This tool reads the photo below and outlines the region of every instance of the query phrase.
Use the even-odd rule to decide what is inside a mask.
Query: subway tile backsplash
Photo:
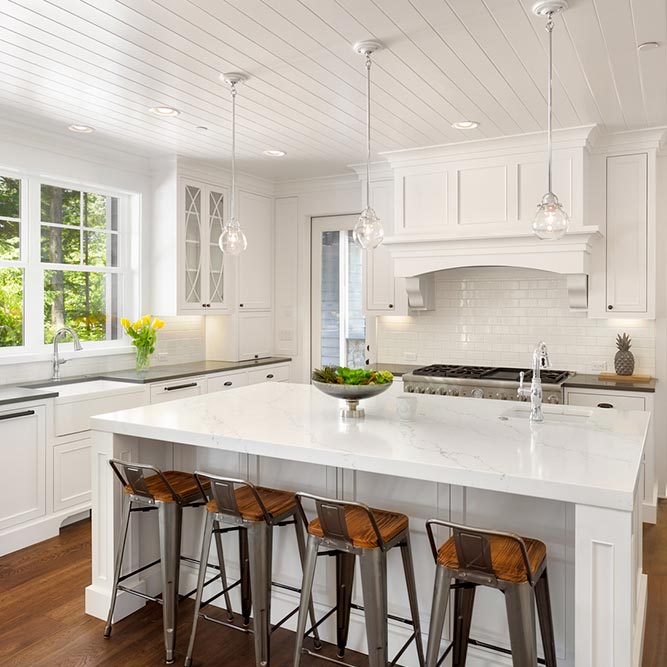
[[[441,363],[496,365],[523,367],[529,365],[534,345],[542,339],[547,342],[553,367],[583,373],[597,373],[593,365],[607,362],[607,371],[614,372],[615,334],[626,331],[633,339],[632,350],[636,360],[635,372],[655,374],[655,322],[650,320],[589,319],[585,312],[569,312],[565,276],[552,273],[525,269],[498,267],[482,267],[441,271],[436,274],[436,307],[434,311],[416,312],[408,317],[378,317],[377,341],[378,361],[388,363],[407,363],[406,354],[415,353],[418,364]]]

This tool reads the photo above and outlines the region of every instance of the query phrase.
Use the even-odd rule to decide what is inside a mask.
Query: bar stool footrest
[[[511,649],[509,649],[471,638],[468,639],[468,644],[507,655],[512,655]],[[436,663],[436,667],[439,667],[446,658],[454,646],[454,642],[450,642],[446,649]],[[546,665],[546,659],[538,657],[537,660],[538,664],[542,665]]]
[[[128,593],[147,600],[155,602],[162,605],[163,601],[161,597],[157,596],[153,596],[139,591],[134,590],[125,586],[118,585],[118,590]]]

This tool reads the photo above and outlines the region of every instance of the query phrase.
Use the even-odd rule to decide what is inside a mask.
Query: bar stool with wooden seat
[[[215,594],[208,601],[202,602],[204,588],[214,580],[206,581],[206,565],[212,536],[238,529],[241,576],[239,580],[224,590],[229,590],[240,583],[241,589],[241,612],[244,626],[248,626],[252,609],[256,667],[267,667],[270,663],[270,634],[298,611],[298,606],[275,625],[271,626],[271,585],[299,592],[297,588],[272,581],[272,558],[273,528],[291,525],[295,528],[297,545],[302,566],[305,552],[305,539],[301,523],[297,518],[297,507],[293,492],[257,486],[245,480],[223,477],[205,472],[195,472],[194,476],[201,489],[201,493],[209,497],[206,507],[207,513],[202,546],[192,629],[185,663],[186,667],[191,665],[199,616],[239,630],[239,626],[203,614],[201,610],[221,594]],[[220,528],[219,522],[235,524],[235,528]],[[320,647],[319,635],[315,629],[314,637],[316,649]],[[315,621],[314,611],[311,604],[310,611],[313,625]]]
[[[104,636],[110,638],[118,590],[160,603],[163,609],[163,627],[166,663],[173,664],[176,631],[180,560],[197,561],[181,556],[182,509],[186,507],[202,507],[206,500],[200,485],[192,474],[178,471],[162,471],[151,465],[131,463],[111,458],[109,464],[122,485],[127,501],[123,510],[121,533],[115,561],[113,591]],[[148,512],[158,510],[159,541],[160,559],[121,576],[130,517],[134,512]],[[122,582],[157,564],[161,565],[162,596],[153,596],[124,586]],[[217,542],[220,577],[226,582],[222,544]],[[231,614],[231,604],[228,594],[226,598],[227,607]],[[193,591],[182,597],[191,595]]]
[[[423,666],[424,660],[409,530],[409,517],[399,513],[370,508],[362,503],[320,497],[299,491],[296,495],[300,516],[307,527],[308,539],[295,646],[294,667],[299,667],[302,653],[317,655],[303,648],[303,641],[306,634],[306,618],[311,599],[317,557],[335,555],[337,563],[336,606],[321,618],[314,627],[322,623],[333,613],[337,611],[337,641],[339,658],[343,658],[347,642],[351,608],[364,610],[370,667],[388,667],[388,618],[411,625],[413,632],[391,663],[395,664],[414,639],[419,662]],[[387,552],[395,546],[400,547],[411,614],[410,621],[388,613],[387,596]],[[356,557],[359,557],[364,607],[351,602]],[[304,498],[314,501],[318,517],[308,522],[302,504]],[[329,549],[320,553],[320,546]]]
[[[511,653],[507,649],[470,639],[470,629],[476,588],[480,586],[495,588],[504,594],[509,626],[512,663],[515,667],[535,667],[539,662],[551,667],[557,667],[547,571],[546,547],[543,542],[514,534],[464,526],[446,521],[431,519],[425,524],[436,565],[436,574],[426,657],[426,667],[436,667],[453,648],[453,667],[464,667],[469,643],[505,653]],[[450,588],[455,588],[453,642],[449,645],[444,656],[438,657]],[[451,529],[452,535],[438,550],[433,533],[434,524]],[[536,603],[545,658],[537,658],[535,618]]]

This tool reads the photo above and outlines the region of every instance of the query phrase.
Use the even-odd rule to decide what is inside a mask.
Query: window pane
[[[82,340],[99,341],[116,339],[118,335],[116,306],[118,290],[118,276],[114,274],[74,271],[46,270],[44,274],[44,340],[47,344],[52,342],[56,330],[65,325],[72,327]]]
[[[23,270],[16,268],[0,268],[0,347],[18,346],[23,345]]]
[[[99,194],[83,192],[82,225],[85,227],[98,228],[102,229],[117,230],[118,204],[118,199]]]
[[[79,191],[47,185],[41,185],[41,218],[42,222],[48,222],[56,224],[75,225],[80,225],[81,211],[81,195]]]
[[[62,227],[42,226],[41,235],[41,258],[42,262],[62,264],[78,264],[81,258],[80,245],[80,233],[79,229],[70,229]]]
[[[89,266],[118,266],[117,238],[117,234],[107,234],[103,232],[84,232],[83,259],[82,264]]]
[[[0,176],[0,216],[15,218],[20,218],[20,180]]]
[[[0,260],[16,260],[20,259],[20,223],[17,221],[0,220]]]

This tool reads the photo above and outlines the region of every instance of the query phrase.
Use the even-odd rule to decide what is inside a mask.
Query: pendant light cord
[[[553,64],[553,48],[552,44],[553,38],[553,13],[550,11],[546,25],[546,29],[548,33],[548,79],[547,102],[547,142],[548,164],[548,193],[552,194],[552,90]]]
[[[366,182],[366,208],[370,208],[370,174],[371,152],[371,77],[371,58],[369,52],[366,55],[366,71],[367,75],[366,98],[366,141],[367,145]]]
[[[231,210],[230,219],[235,222],[235,173],[236,133],[236,83],[232,82],[230,86],[231,87],[232,107],[232,142],[231,165],[231,187],[230,208]]]

